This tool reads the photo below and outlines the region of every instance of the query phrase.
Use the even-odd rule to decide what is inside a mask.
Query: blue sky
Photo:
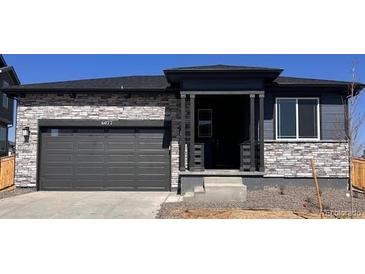
[[[166,68],[185,66],[221,64],[276,67],[285,69],[282,75],[290,76],[330,79],[350,81],[352,63],[355,59],[357,66],[358,81],[365,82],[365,55],[243,55],[221,55],[194,55],[192,54],[186,55],[79,55],[9,55],[5,54],[4,56],[8,64],[14,66],[22,84],[80,79],[134,75],[157,75],[162,74],[162,70]],[[365,127],[363,127],[360,134],[360,139],[365,141]],[[9,139],[14,140],[14,129],[10,129]],[[365,97],[363,93],[360,105],[365,105]]]

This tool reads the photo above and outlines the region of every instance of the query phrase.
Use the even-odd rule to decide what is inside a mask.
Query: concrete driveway
[[[129,219],[144,218],[154,218],[158,212],[162,203],[167,199],[176,198],[176,194],[168,192],[111,192],[107,191],[103,192],[50,192],[40,191],[7,198],[0,200],[0,218],[26,218],[91,218],[95,219],[104,218],[125,218]]]

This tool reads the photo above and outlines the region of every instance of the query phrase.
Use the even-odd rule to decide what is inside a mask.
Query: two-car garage
[[[38,168],[39,190],[154,190],[158,191],[165,190],[170,190],[170,128],[164,121],[106,121],[77,121],[54,120],[41,122],[39,132],[40,138]]]

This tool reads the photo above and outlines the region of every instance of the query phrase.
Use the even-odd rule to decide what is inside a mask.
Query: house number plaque
[[[106,126],[112,126],[113,122],[110,120],[104,120],[106,121],[101,121],[101,125]]]

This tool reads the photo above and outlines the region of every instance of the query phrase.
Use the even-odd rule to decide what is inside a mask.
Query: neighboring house
[[[7,95],[1,92],[0,93],[0,156],[8,155],[8,127],[13,125],[13,121],[14,115],[13,116],[14,107],[14,103],[13,99],[9,99]],[[0,88],[6,88],[13,85],[19,85],[20,83],[15,71],[12,67],[7,65],[4,59],[0,53]]]
[[[346,93],[349,82],[286,77],[280,77],[283,69],[217,65],[168,69],[160,76],[134,76],[23,85],[8,87],[2,90],[18,100],[16,145],[16,185],[37,187],[41,190],[176,190],[180,187],[183,192],[202,184],[204,176],[240,176],[250,188],[273,184],[307,184],[312,176],[309,159],[316,159],[318,178],[333,185],[345,185],[348,174],[347,144],[344,138],[345,128]],[[357,92],[365,86],[358,83]]]
[[[11,141],[8,141],[8,153],[12,155],[15,154],[15,142]]]

